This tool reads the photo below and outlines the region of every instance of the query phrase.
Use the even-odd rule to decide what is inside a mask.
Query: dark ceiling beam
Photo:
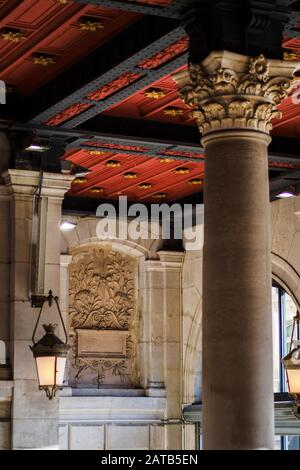
[[[196,126],[166,123],[152,120],[146,120],[134,119],[126,117],[120,117],[105,115],[102,114],[94,118],[80,126],[80,130],[98,133],[100,131],[104,133],[111,134],[116,130],[120,136],[131,136],[140,139],[164,141],[178,141],[188,145],[196,145],[200,143],[199,132]]]
[[[78,126],[103,112],[112,106],[128,98],[140,90],[148,86],[150,86],[156,81],[172,72],[182,66],[187,64],[188,54],[183,54],[169,62],[165,65],[156,70],[143,69],[142,74],[143,76],[131,85],[129,85],[101,101],[92,101],[83,99],[83,102],[92,103],[94,106],[74,118],[67,121],[66,123],[62,124],[62,127],[71,129]],[[142,71],[133,65],[135,61],[136,57],[134,56],[128,60],[124,66],[129,73],[130,69],[133,73]],[[111,70],[109,74],[118,74],[122,68],[122,64],[121,66]],[[102,76],[98,82],[105,84],[106,76]],[[171,33],[170,36],[174,36]]]
[[[263,54],[269,58],[282,59],[282,43],[284,27],[289,23],[292,12],[289,0],[199,0],[186,9],[182,17],[187,31],[190,37],[190,61],[197,63],[204,59],[212,50],[229,50],[236,53],[253,56]]]
[[[72,0],[78,3],[88,3],[99,6],[102,6],[119,9],[125,11],[130,11],[148,15],[161,16],[171,18],[180,18],[181,11],[187,4],[192,3],[193,0],[173,0],[170,6],[151,5],[151,1],[149,4],[144,4],[133,1],[119,0],[114,0],[113,2],[110,0]]]
[[[86,85],[92,82],[140,51],[145,49],[154,42],[158,41],[163,36],[177,28],[179,23],[175,20],[166,18],[150,17],[139,17],[138,20],[109,40],[102,44],[95,50],[85,57],[80,60],[38,90],[26,97],[18,100],[14,107],[13,111],[16,121],[26,122],[50,108]]]
[[[94,117],[113,105],[130,96],[138,90],[151,84],[155,81],[168,74],[177,68],[187,63],[187,54],[183,54],[178,56],[156,69],[144,69],[137,66],[141,61],[154,55],[175,42],[185,37],[186,33],[180,26],[170,32],[136,53],[131,55],[105,72],[99,74],[97,78],[87,83],[72,93],[30,120],[31,124],[40,124],[45,122],[75,103],[85,103],[93,106],[80,114],[60,125],[60,127],[71,129]],[[123,88],[100,101],[93,101],[86,98],[88,94],[108,84],[126,72],[140,74],[141,78],[137,80],[132,84]],[[105,62],[105,59],[102,55],[101,60]]]
[[[185,153],[191,153],[202,154],[204,150],[200,143],[197,127],[172,125],[163,123],[152,122],[157,129],[164,130],[162,138],[142,137],[132,133],[127,135],[123,135],[109,132],[99,132],[81,129],[69,130],[58,128],[51,128],[44,126],[35,126],[27,124],[17,124],[11,125],[0,122],[0,131],[7,132],[30,134],[35,142],[39,142],[46,145],[51,142],[64,141],[66,150],[74,148],[92,150],[114,151],[105,146],[106,143],[121,147],[115,152],[128,154],[128,151],[121,149],[122,145],[132,146],[130,153],[138,155],[144,155],[155,158],[162,157],[159,153],[166,151],[173,151]],[[269,148],[269,160],[276,163],[296,165],[300,165],[299,144],[299,139],[284,138],[275,136]],[[194,141],[183,141],[181,132],[187,128],[187,130],[195,131],[195,137]],[[194,157],[190,157],[175,155],[169,155],[176,159],[191,161]],[[114,129],[124,130],[120,124],[119,118],[113,118],[115,123]],[[147,152],[141,152],[133,149],[136,147],[145,147],[149,149]],[[282,171],[284,167],[271,169],[277,171]],[[152,125],[150,135],[154,136]],[[134,120],[133,129],[138,125]],[[98,146],[89,145],[91,142]],[[194,159],[199,162],[199,157]],[[147,121],[144,125],[148,125]]]
[[[150,143],[150,141],[121,139],[117,137],[106,136],[99,139],[93,139],[92,141],[94,145],[89,145],[90,140],[80,138],[80,139],[74,141],[67,146],[66,150],[75,149],[82,149],[91,151],[96,150],[107,152],[114,152],[120,154],[128,155],[128,153],[141,157],[147,157],[160,159],[161,158],[170,156],[173,160],[186,161],[191,161],[200,162],[202,158],[192,155],[195,154],[200,154],[204,155],[204,150],[199,143],[199,147],[176,144],[177,143],[154,142]],[[109,144],[120,145],[120,148],[111,148],[106,146],[105,143]],[[143,151],[135,150],[134,147],[145,147],[149,150]],[[128,145],[132,146],[133,150],[126,150],[121,148],[123,146],[128,146]],[[164,154],[164,152],[175,152],[179,155],[173,154]],[[185,156],[184,153],[189,153],[191,156]]]

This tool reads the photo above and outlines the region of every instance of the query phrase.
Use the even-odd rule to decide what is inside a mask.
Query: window
[[[286,436],[275,436],[275,450],[300,450],[300,436],[298,435],[290,435]]]
[[[272,290],[272,311],[273,333],[273,362],[274,384],[274,393],[283,393],[288,391],[286,376],[281,360],[289,351],[291,340],[293,324],[293,318],[297,312],[297,308],[292,298],[280,287],[276,285],[273,285]],[[300,435],[275,435],[275,450],[300,450]],[[299,338],[299,331],[297,331],[295,336]]]
[[[272,304],[273,326],[273,365],[274,387],[274,392],[287,392],[288,388],[287,389],[286,377],[281,359],[288,353],[290,346],[293,322],[293,318],[296,314],[297,310],[296,306],[293,300],[281,287],[274,285],[272,289]],[[299,338],[299,330],[297,333]]]

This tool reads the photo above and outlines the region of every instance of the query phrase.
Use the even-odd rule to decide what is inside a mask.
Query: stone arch
[[[186,343],[187,343],[183,360],[183,399],[184,403],[189,403],[197,399],[196,387],[199,386],[199,380],[198,376],[202,369],[198,367],[199,356],[201,360],[201,348],[199,348],[199,344],[201,341],[202,319],[202,299],[199,299],[199,302],[190,326],[189,332]],[[291,297],[294,301],[297,307],[300,309],[300,275],[292,265],[282,257],[272,251],[272,277]]]
[[[201,280],[202,276],[202,251],[186,251],[182,273],[183,301],[182,305],[183,337],[182,360],[183,376],[183,403],[188,404],[200,400],[201,396],[202,357],[202,343],[201,339],[202,331],[202,284]]]
[[[272,264],[272,277],[291,297],[294,301],[298,309],[300,309],[300,275],[294,267],[286,260],[281,256],[273,252],[271,256]]]
[[[74,249],[79,246],[98,243],[111,243],[117,250],[121,250],[135,256],[143,256],[147,259],[158,259],[157,252],[163,248],[163,242],[161,236],[161,229],[159,228],[158,239],[151,239],[151,225],[149,223],[148,238],[141,238],[137,240],[133,240],[129,238],[125,239],[121,239],[117,237],[113,238],[99,238],[97,235],[97,223],[99,222],[99,218],[93,217],[86,217],[82,218],[78,217],[68,218],[68,220],[76,223],[76,228],[71,231],[63,233],[62,242],[62,252],[69,253]],[[119,230],[119,219],[117,225],[117,235]]]

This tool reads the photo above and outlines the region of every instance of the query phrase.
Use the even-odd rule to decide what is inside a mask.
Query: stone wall
[[[62,234],[61,283],[60,293],[62,309],[71,334],[77,365],[72,358],[65,388],[60,397],[60,426],[61,446],[69,449],[84,445],[88,448],[122,449],[126,448],[143,449],[180,449],[183,445],[185,427],[181,417],[182,372],[181,349],[182,326],[181,321],[181,287],[183,252],[163,251],[161,240],[141,239],[102,239],[97,236],[97,218],[77,218],[76,230]],[[77,372],[83,358],[78,355],[79,336],[76,330],[79,316],[89,342],[88,335],[103,334],[126,335],[131,337],[131,352],[124,350],[124,358],[112,358],[113,343],[107,345],[108,360],[103,357],[103,351],[98,350],[98,357],[92,357],[93,364],[97,370],[102,363],[110,369],[112,362],[123,360],[125,368],[122,373],[128,380],[119,380],[123,378],[107,369],[107,375],[97,382],[97,372],[90,367],[81,381],[74,380],[74,365]],[[82,289],[87,296],[97,294],[97,307],[94,313],[84,313],[81,307],[77,308],[82,299]],[[119,296],[121,300],[119,307],[114,303]]]
[[[58,421],[52,420],[55,425],[59,420],[59,445],[61,449],[192,449],[195,445],[195,426],[182,422],[182,406],[201,400],[202,246],[193,251],[189,246],[185,253],[162,250],[162,240],[99,240],[96,235],[97,220],[93,218],[76,218],[77,229],[59,236],[59,201],[54,199],[51,203],[47,221],[48,229],[46,240],[46,272],[45,285],[59,290],[61,308],[68,327],[70,316],[70,270],[77,253],[89,251],[95,247],[119,254],[120,260],[132,260],[135,267],[136,294],[136,347],[138,360],[136,364],[136,379],[129,384],[123,384],[111,381],[100,385],[83,381],[80,388],[67,378],[72,376],[69,370],[66,377],[65,389],[55,403],[58,407]],[[6,358],[13,366],[12,381],[9,381],[9,368],[0,368],[0,448],[50,448],[54,443],[54,428],[51,439],[47,441],[48,434],[43,431],[42,419],[52,408],[43,393],[38,391],[33,359],[26,353],[26,378],[21,375],[22,355],[16,355],[19,340],[27,351],[36,314],[28,304],[28,291],[25,285],[23,298],[9,298],[10,286],[8,279],[12,279],[14,288],[18,287],[15,268],[11,266],[11,254],[14,249],[14,260],[21,262],[28,251],[24,246],[10,237],[12,226],[17,223],[10,212],[9,206],[11,197],[4,186],[0,186],[0,201],[3,223],[0,228],[1,243],[0,254],[0,273],[2,281],[0,287],[1,316],[0,321],[0,340],[5,341],[6,349]],[[300,298],[300,197],[272,202],[272,264],[273,276],[292,296],[299,306]],[[31,434],[23,431],[19,425],[21,421],[29,428],[37,425],[42,438],[37,444],[28,438]],[[16,228],[18,237],[29,232],[23,228]],[[22,311],[19,316],[15,306],[22,301]],[[61,239],[61,246],[57,246],[57,236],[54,241],[53,232]],[[12,404],[13,413],[14,433],[10,421]],[[29,323],[22,324],[24,316],[32,318]],[[60,255],[60,276],[57,270]],[[9,358],[10,349],[14,354]],[[202,232],[203,226],[196,228]]]

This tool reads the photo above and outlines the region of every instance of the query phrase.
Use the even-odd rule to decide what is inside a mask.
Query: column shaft
[[[273,407],[271,285],[269,199],[268,184],[267,145],[270,139],[266,134],[246,130],[213,133],[203,139],[206,147],[205,227],[203,285],[204,298],[203,331],[203,429],[204,448],[209,449],[245,449],[272,448],[274,438]]]

